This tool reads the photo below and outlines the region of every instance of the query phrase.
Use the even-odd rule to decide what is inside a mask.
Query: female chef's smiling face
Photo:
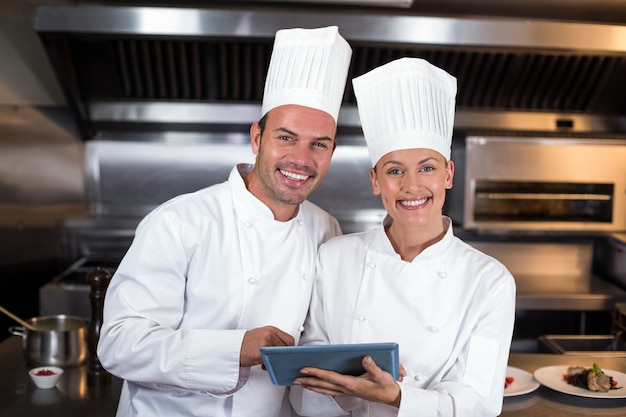
[[[271,208],[278,220],[285,220],[292,217],[298,204],[302,203],[321,183],[328,171],[335,146],[336,123],[329,114],[312,108],[296,105],[283,105],[268,111],[264,129],[262,133],[258,124],[254,124],[251,129],[252,149],[257,156],[254,170],[246,179],[250,191]]]
[[[394,226],[401,225],[409,227],[426,226],[441,227],[441,218],[446,190],[452,187],[454,168],[452,161],[446,161],[442,154],[430,149],[418,148],[394,151],[386,154],[376,163],[376,168],[370,170],[370,177],[374,194],[381,196],[384,207],[392,218]]]

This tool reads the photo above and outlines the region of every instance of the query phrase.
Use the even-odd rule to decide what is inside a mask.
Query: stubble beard
[[[276,178],[276,175],[282,175],[281,173],[276,174],[278,167],[264,163],[259,164],[258,175],[265,194],[269,197],[283,204],[294,205],[298,205],[305,201],[310,193],[301,189],[292,190],[286,185],[280,182],[280,180]],[[259,161],[263,160],[260,156]]]

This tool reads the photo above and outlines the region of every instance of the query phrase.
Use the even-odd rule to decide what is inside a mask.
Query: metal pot
[[[87,320],[81,317],[65,315],[52,315],[32,318],[26,321],[37,329],[32,330],[19,326],[10,327],[8,331],[14,335],[23,336],[23,348],[26,361],[30,366],[47,366],[70,367],[83,364],[88,357],[87,334],[89,324]]]

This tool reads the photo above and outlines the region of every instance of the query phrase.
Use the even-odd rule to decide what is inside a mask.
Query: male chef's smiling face
[[[256,122],[251,129],[252,148],[257,157],[254,171],[246,178],[249,190],[272,209],[277,219],[284,217],[278,213],[295,213],[296,206],[304,201],[319,185],[327,173],[335,146],[336,123],[330,115],[322,111],[307,107],[295,105],[285,105],[272,109],[267,115],[265,127],[261,135],[260,126]]]
[[[439,153],[430,149],[419,148],[394,151],[386,154],[376,163],[376,170],[370,169],[370,177],[374,194],[381,196],[384,207],[393,219],[396,225],[401,224],[405,226],[440,226],[446,189],[451,189],[454,171],[454,166],[452,162],[447,160]]]

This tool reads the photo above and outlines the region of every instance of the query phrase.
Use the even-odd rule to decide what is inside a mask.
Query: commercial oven
[[[468,137],[466,143],[466,164],[464,226],[470,229],[497,230],[592,232],[616,232],[626,230],[626,140],[558,138],[480,137]]]

